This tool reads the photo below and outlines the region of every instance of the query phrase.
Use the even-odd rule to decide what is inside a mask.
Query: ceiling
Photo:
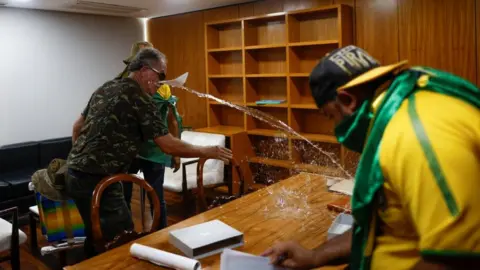
[[[52,10],[59,11],[97,14],[144,18],[148,18],[165,16],[182,13],[241,3],[252,2],[252,0],[0,0],[0,6],[35,9]]]

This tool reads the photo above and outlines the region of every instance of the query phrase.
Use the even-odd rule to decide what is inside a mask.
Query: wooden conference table
[[[224,205],[195,216],[162,230],[139,239],[134,242],[166,251],[182,255],[182,253],[168,242],[168,231],[190,226],[211,220],[218,219],[244,233],[245,246],[235,249],[243,252],[258,255],[277,241],[295,240],[310,249],[315,247],[327,240],[327,232],[336,214],[328,210],[326,205],[330,202],[341,197],[342,195],[327,192],[326,181],[320,175],[302,173],[228,203]],[[163,269],[158,266],[131,256],[129,252],[131,244],[127,244],[73,266],[66,267],[66,269],[94,269],[98,270],[105,269],[111,270],[118,269]],[[202,269],[220,269],[220,254],[201,259]],[[321,268],[324,269],[342,269],[338,268]]]

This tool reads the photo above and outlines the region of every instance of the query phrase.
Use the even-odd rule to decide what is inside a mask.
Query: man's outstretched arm
[[[231,150],[223,147],[217,146],[198,146],[190,144],[172,136],[169,132],[167,135],[156,137],[154,140],[156,145],[165,153],[169,155],[190,158],[194,157],[218,159],[228,163],[232,159],[232,154]]]

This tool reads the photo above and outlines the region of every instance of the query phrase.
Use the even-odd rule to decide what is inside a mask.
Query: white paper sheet
[[[158,249],[152,248],[144,245],[133,243],[130,249],[130,254],[134,257],[139,259],[146,260],[154,264],[171,268],[179,270],[197,270],[201,269],[201,265],[199,261],[195,260],[175,254],[167,252]]]
[[[225,249],[221,256],[221,261],[220,270],[254,270],[252,269],[259,270],[283,270],[284,268],[274,266],[269,262],[269,258],[265,257],[255,256],[250,254],[237,251],[229,249]]]
[[[352,226],[347,224],[338,224],[333,228],[332,233],[339,235],[340,235],[344,233],[352,228]]]
[[[332,185],[329,189],[330,191],[342,193],[347,195],[352,196],[353,192],[354,185],[354,181],[352,180],[343,180],[339,182]]]
[[[188,77],[189,73],[187,72],[172,80],[168,80],[158,82],[161,83],[167,84],[174,87],[180,87],[184,86]]]

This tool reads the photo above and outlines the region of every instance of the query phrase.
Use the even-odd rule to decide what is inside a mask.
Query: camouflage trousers
[[[101,181],[104,176],[94,175],[70,169],[69,168],[66,180],[66,194],[73,199],[84,222],[86,238],[84,249],[86,257],[92,257],[98,254],[94,247],[92,231],[91,213],[92,195],[97,184]],[[109,186],[102,194],[100,206],[100,222],[104,240],[111,240],[125,230],[133,230],[134,226],[130,210],[127,206],[123,193],[123,188],[121,183],[116,183]]]

